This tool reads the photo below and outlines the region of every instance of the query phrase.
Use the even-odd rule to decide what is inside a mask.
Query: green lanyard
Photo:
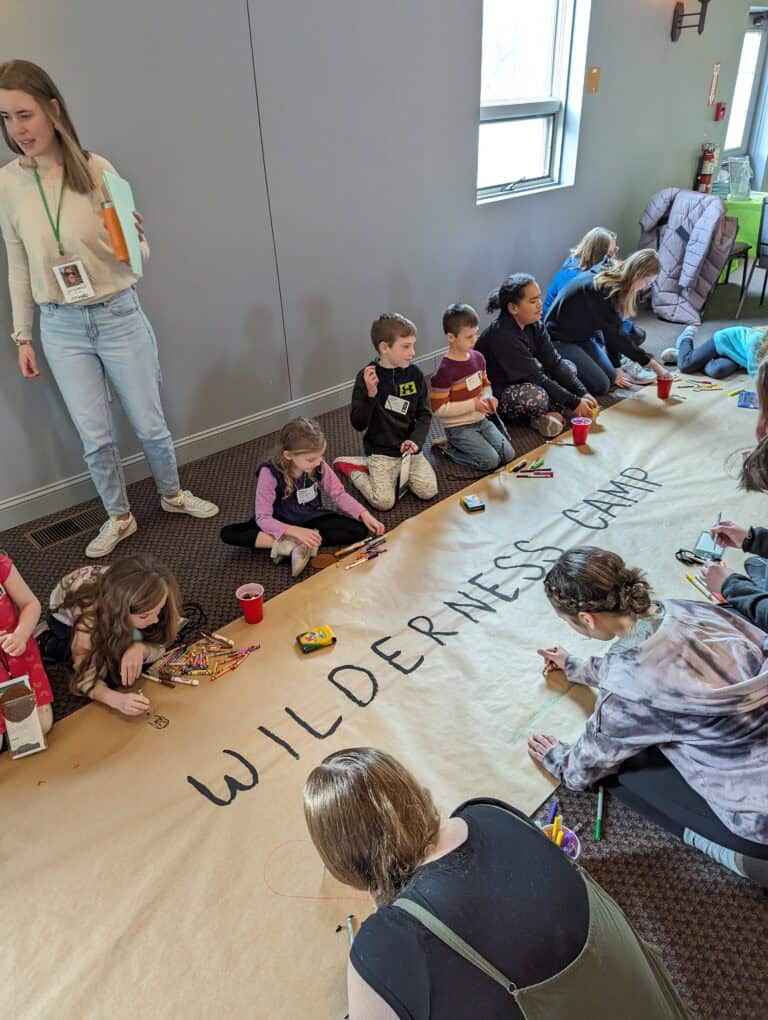
[[[64,255],[60,237],[60,224],[64,187],[64,169],[62,166],[62,180],[55,224],[46,198],[36,166],[34,166],[33,171],[36,182],[47,216],[58,247],[58,252],[60,256]]]

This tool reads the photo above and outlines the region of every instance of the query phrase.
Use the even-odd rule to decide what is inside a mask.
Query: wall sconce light
[[[697,27],[699,36],[703,33],[705,24],[707,9],[710,0],[699,0],[700,4],[700,10],[698,14],[692,12],[686,13],[684,2],[677,2],[674,7],[671,31],[671,41],[677,41],[683,29]],[[683,21],[687,18],[695,18],[697,21],[687,22]]]

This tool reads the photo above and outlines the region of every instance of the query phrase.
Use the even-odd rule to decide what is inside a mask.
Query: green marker
[[[598,791],[597,812],[595,826],[595,840],[600,842],[601,836],[601,831],[603,811],[603,806],[604,790],[601,784]]]
[[[534,463],[530,465],[529,470],[534,470],[540,467],[545,463],[543,457]]]

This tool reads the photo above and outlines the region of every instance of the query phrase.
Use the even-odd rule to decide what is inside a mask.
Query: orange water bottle
[[[102,217],[105,228],[109,235],[114,254],[119,261],[126,263],[131,262],[122,228],[118,217],[114,208],[114,204],[110,201],[104,201],[102,204]]]

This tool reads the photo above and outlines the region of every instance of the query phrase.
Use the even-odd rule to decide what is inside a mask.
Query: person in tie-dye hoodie
[[[613,643],[605,656],[578,659],[559,647],[538,650],[548,668],[562,669],[569,682],[589,685],[597,689],[597,702],[581,736],[572,746],[540,732],[529,738],[529,755],[571,789],[582,790],[611,775],[605,786],[657,822],[738,873],[768,885],[768,635],[736,613],[721,606],[681,599],[655,600],[642,570],[628,568],[617,554],[590,546],[564,552],[543,580],[546,593],[556,613],[580,634]]]

